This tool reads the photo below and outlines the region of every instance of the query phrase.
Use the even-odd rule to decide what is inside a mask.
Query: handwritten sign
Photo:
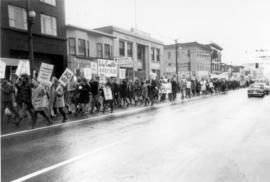
[[[167,94],[172,93],[172,88],[171,83],[162,83],[161,87],[160,88],[160,93]]]
[[[31,75],[30,74],[30,65],[28,60],[20,60],[18,64],[18,65],[17,69],[15,73],[18,77],[19,76],[23,74]]]
[[[119,69],[119,79],[125,79],[126,75],[126,69]]]
[[[111,88],[109,87],[105,87],[103,88],[105,100],[113,100]]]
[[[68,68],[66,68],[66,69],[62,75],[61,76],[59,80],[60,83],[64,86],[66,86],[70,81],[73,77],[74,75],[72,71]]]
[[[102,74],[106,76],[107,77],[117,77],[117,67],[114,61],[110,60],[99,59],[98,62],[98,74],[100,75]]]
[[[51,77],[54,66],[54,65],[43,63],[41,63],[40,69],[39,71],[38,78],[37,80],[42,83],[46,83],[49,82]]]
[[[98,68],[97,63],[93,62],[91,62],[90,65],[91,69],[91,73],[94,74],[98,74]]]
[[[6,64],[0,60],[0,78],[5,78],[5,74]]]
[[[93,79],[92,78],[92,75],[91,68],[85,68],[83,69],[84,73],[84,77],[89,80]]]

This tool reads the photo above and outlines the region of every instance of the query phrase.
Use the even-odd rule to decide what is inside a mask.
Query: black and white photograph
[[[270,0],[0,0],[1,16],[0,44],[1,118],[0,174],[2,182],[270,182]]]

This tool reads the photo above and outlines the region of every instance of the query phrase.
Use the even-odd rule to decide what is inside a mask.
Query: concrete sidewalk
[[[31,119],[27,118],[22,121],[19,127],[17,127],[12,123],[3,123],[1,126],[1,138],[23,135],[22,134],[41,132],[48,132],[49,130],[56,129],[78,125],[84,123],[94,122],[101,121],[108,119],[113,119],[115,118],[128,116],[139,113],[154,110],[163,107],[171,105],[179,104],[193,101],[206,98],[217,95],[220,95],[220,93],[216,94],[199,96],[197,96],[187,99],[181,100],[181,95],[178,93],[176,101],[172,102],[167,100],[159,103],[155,103],[154,106],[147,106],[141,105],[136,107],[132,105],[127,108],[118,108],[114,110],[114,113],[106,112],[103,114],[102,112],[95,114],[90,114],[83,116],[79,116],[75,117],[74,115],[67,115],[68,119],[65,124],[61,122],[61,116],[53,120],[53,125],[47,126],[47,122],[42,118],[39,119],[34,129],[31,128]]]

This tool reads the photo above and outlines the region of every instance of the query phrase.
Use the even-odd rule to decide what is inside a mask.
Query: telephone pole
[[[176,38],[175,40],[175,52],[176,66],[175,64],[176,68],[176,73],[177,85],[178,83],[178,43]]]

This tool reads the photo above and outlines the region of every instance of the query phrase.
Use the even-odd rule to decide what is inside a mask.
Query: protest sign
[[[126,77],[126,69],[119,69],[119,79],[125,79]]]
[[[113,100],[111,88],[109,87],[105,87],[103,88],[105,100]]]
[[[98,63],[92,62],[90,64],[91,69],[91,73],[94,74],[98,74],[98,69],[97,66],[98,68],[97,64]]]
[[[19,76],[23,74],[31,75],[30,74],[30,65],[28,60],[20,60],[18,64],[17,69],[15,73],[18,77]]]
[[[84,77],[89,80],[93,79],[92,78],[91,68],[84,68]]]
[[[43,63],[41,63],[41,64],[37,80],[42,83],[46,83],[49,82],[51,77],[54,66],[54,65]]]
[[[160,89],[160,93],[167,94],[172,93],[172,88],[171,83],[162,83]]]
[[[107,77],[117,77],[117,67],[114,61],[110,60],[99,59],[98,62],[98,74],[100,75],[102,74],[106,76]]]
[[[5,78],[5,74],[6,64],[0,60],[0,78]]]
[[[74,75],[72,71],[68,68],[66,68],[66,69],[60,78],[59,81],[63,86],[66,86],[70,81],[73,77]]]

